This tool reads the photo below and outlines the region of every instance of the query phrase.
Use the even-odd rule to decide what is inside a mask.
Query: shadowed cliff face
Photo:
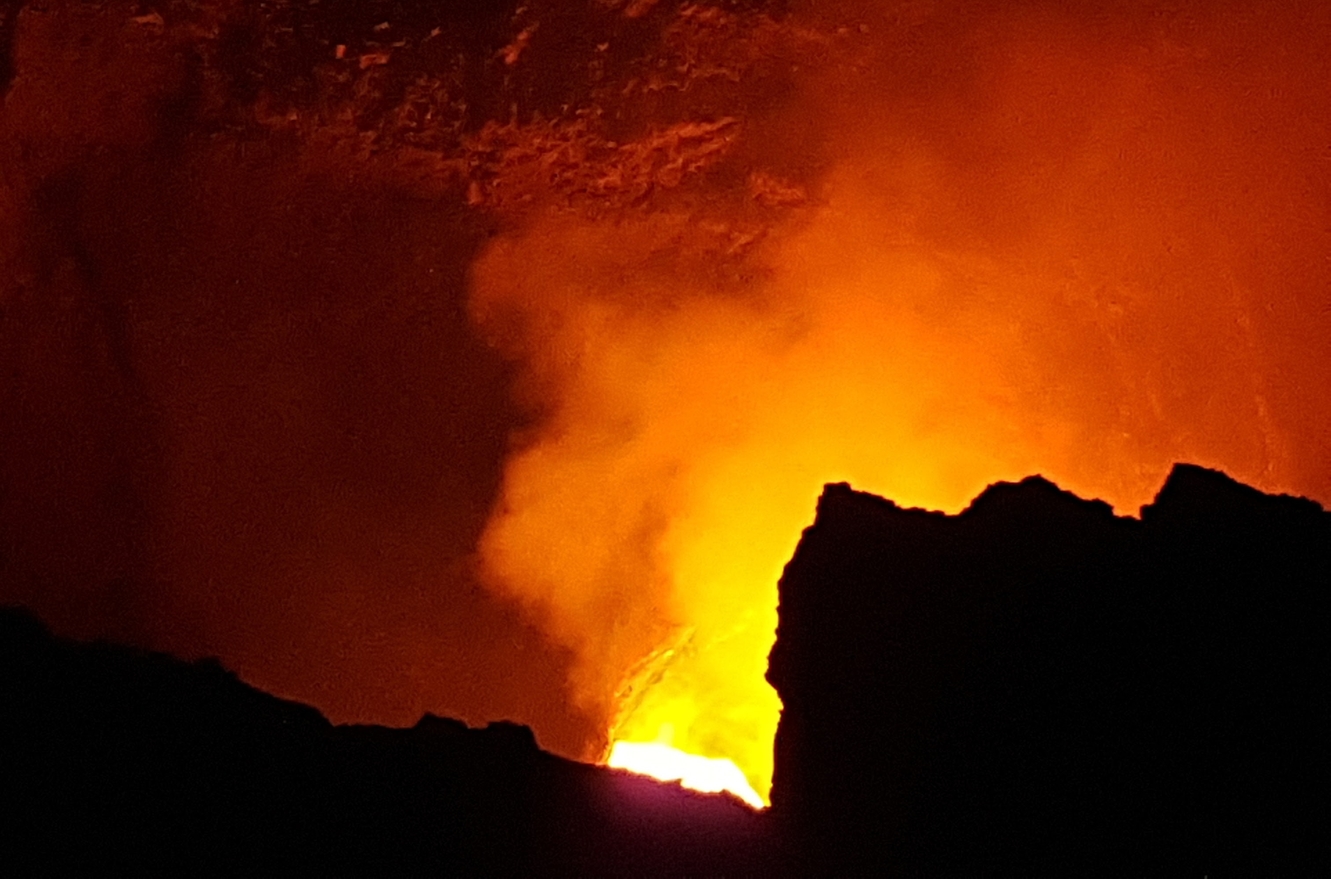
[[[1040,478],[992,486],[956,517],[907,509],[839,485],[828,486],[780,585],[780,624],[767,675],[783,699],[772,803],[812,874],[835,875],[868,857],[907,874],[1206,874],[1297,871],[1325,859],[1327,763],[1321,753],[1331,672],[1331,516],[1309,500],[1264,495],[1212,471],[1179,465],[1139,520],[1115,518],[1106,504],[1078,499]]]

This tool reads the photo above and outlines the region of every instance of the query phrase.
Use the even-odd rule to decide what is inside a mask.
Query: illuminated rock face
[[[1114,517],[1106,505],[1079,499],[1038,478],[993,486],[957,517],[906,509],[840,485],[829,485],[780,586],[780,624],[768,676],[785,704],[777,741],[773,812],[793,837],[803,874],[835,874],[878,862],[910,875],[1022,873],[1026,875],[1284,873],[1324,859],[1328,774],[1325,746],[1331,678],[1331,516],[1309,501],[1264,495],[1211,471],[1179,465],[1140,520]]]

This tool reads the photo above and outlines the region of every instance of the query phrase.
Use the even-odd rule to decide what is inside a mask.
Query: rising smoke
[[[490,245],[476,265],[473,312],[519,363],[542,417],[506,463],[504,490],[481,547],[494,583],[525,600],[556,638],[577,652],[576,692],[620,721],[612,734],[735,759],[765,791],[778,706],[760,678],[775,625],[775,583],[824,482],[844,480],[912,506],[958,511],[989,482],[1039,473],[1128,514],[1150,499],[1174,460],[1201,461],[1264,488],[1328,497],[1325,420],[1328,380],[1331,133],[1325,54],[1331,16],[1313,8],[1122,10],[1049,4],[952,9],[933,4],[847,4],[786,22],[820,38],[781,117],[807,120],[787,133],[768,123],[759,131],[791,165],[819,172],[781,185],[796,195],[781,218],[754,230],[728,200],[593,219],[554,209]]]
[[[1331,99],[1331,14],[1316,3],[628,3],[567,1],[436,12],[431,5],[205,3],[0,6],[9,82],[0,123],[0,407],[0,596],[32,605],[65,630],[221,658],[258,685],[317,704],[337,718],[410,723],[423,711],[530,722],[548,748],[594,757],[612,736],[653,739],[737,761],[765,791],[778,703],[761,679],[776,620],[775,583],[824,482],[842,479],[910,505],[957,511],[987,483],[1037,472],[1129,514],[1151,497],[1173,460],[1195,460],[1263,488],[1331,500]]]

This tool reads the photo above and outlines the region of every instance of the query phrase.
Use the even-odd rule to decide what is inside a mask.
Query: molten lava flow
[[[684,787],[707,793],[729,792],[758,810],[767,805],[749,783],[744,774],[732,761],[722,758],[709,758],[684,752],[661,742],[631,742],[622,741],[614,743],[607,762],[608,766],[652,777],[664,781],[678,781]]]

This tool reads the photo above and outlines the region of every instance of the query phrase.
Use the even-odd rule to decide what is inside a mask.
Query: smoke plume
[[[31,605],[60,632],[218,657],[259,687],[316,704],[335,719],[411,723],[423,712],[530,723],[546,748],[595,759],[613,739],[659,742],[736,763],[766,792],[779,703],[762,678],[776,620],[776,582],[824,483],[841,480],[907,504],[955,512],[988,483],[1037,473],[1132,515],[1179,459],[1216,467],[1258,487],[1331,502],[1331,11],[1316,3],[1019,3],[538,0],[506,3],[285,2],[6,3],[0,17],[0,599]]]
[[[523,368],[523,389],[540,417],[506,462],[502,495],[481,546],[493,582],[521,599],[578,658],[573,682],[593,711],[618,717],[612,737],[665,740],[685,750],[736,759],[761,791],[771,780],[770,744],[779,706],[761,678],[775,623],[775,584],[824,483],[841,480],[907,504],[957,512],[989,482],[1037,473],[1133,515],[1177,459],[1200,462],[1267,489],[1329,497],[1326,454],[1331,226],[1327,45],[1331,16],[1312,6],[1226,8],[1041,4],[862,4],[796,11],[785,27],[805,33],[807,56],[787,106],[746,133],[804,176],[772,178],[759,156],[749,170],[750,197],[761,202],[774,178],[790,197],[782,214],[757,225],[713,183],[716,199],[607,217],[554,208],[490,244],[475,266],[472,308],[481,325]]]

